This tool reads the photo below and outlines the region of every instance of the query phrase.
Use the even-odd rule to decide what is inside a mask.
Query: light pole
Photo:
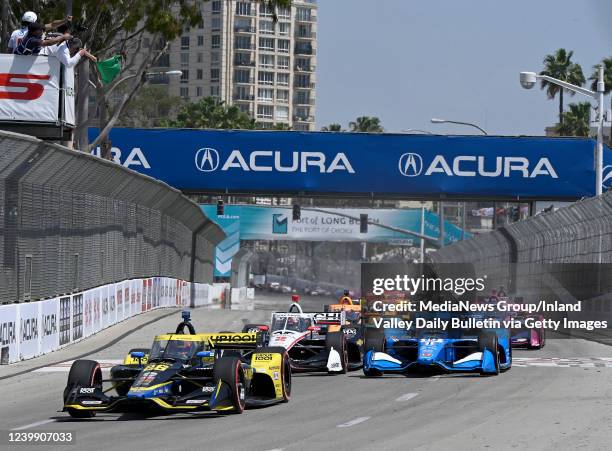
[[[582,94],[595,100],[598,102],[597,146],[596,152],[595,163],[596,183],[595,192],[597,196],[602,195],[603,147],[604,101],[605,82],[604,84],[604,67],[602,64],[599,69],[597,88],[596,92],[590,90],[549,76],[536,74],[535,72],[520,72],[520,82],[523,88],[530,89],[534,87],[538,79],[543,80],[574,92]]]
[[[430,123],[437,124],[442,124],[446,123],[462,125],[469,126],[477,129],[485,135],[489,135],[488,134],[484,129],[477,125],[472,123],[460,121],[456,121],[437,118],[432,118]]]

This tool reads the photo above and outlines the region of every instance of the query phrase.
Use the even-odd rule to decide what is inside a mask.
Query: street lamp
[[[439,124],[448,123],[453,124],[464,125],[473,127],[477,129],[483,133],[484,135],[488,135],[488,134],[484,129],[477,125],[472,123],[459,121],[448,120],[437,118],[432,118],[430,123]]]
[[[540,75],[533,72],[520,72],[520,79],[521,86],[526,89],[530,89],[534,87],[538,79],[543,80],[569,90],[573,92],[582,94],[598,101],[598,106],[597,144],[595,163],[596,181],[595,193],[598,196],[602,194],[602,179],[603,157],[603,135],[604,115],[603,106],[605,88],[604,77],[604,68],[602,64],[599,69],[597,88],[596,92],[590,90],[546,75]]]

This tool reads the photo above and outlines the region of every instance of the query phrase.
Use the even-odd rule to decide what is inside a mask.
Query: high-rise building
[[[181,37],[169,44],[169,52],[157,64],[158,68],[180,69],[184,74],[179,79],[167,78],[157,82],[168,82],[170,94],[194,101],[207,96],[213,96],[229,105],[235,105],[252,116],[262,128],[272,128],[280,123],[294,130],[315,130],[315,78],[316,58],[317,0],[294,0],[291,8],[276,10],[277,21],[273,21],[275,12],[260,1],[215,0],[200,2],[203,20],[198,26],[184,29]]]

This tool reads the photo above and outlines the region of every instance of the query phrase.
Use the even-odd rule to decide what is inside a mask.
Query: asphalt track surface
[[[497,377],[463,375],[424,377],[389,377],[366,380],[360,371],[338,376],[294,374],[292,399],[289,403],[245,412],[241,415],[219,416],[210,413],[167,416],[144,416],[128,414],[101,414],[89,420],[74,420],[64,413],[58,413],[68,372],[44,369],[0,380],[0,429],[28,431],[76,431],[76,445],[53,447],[59,449],[98,450],[304,450],[320,449],[357,450],[542,449],[612,449],[612,366],[517,366]],[[130,348],[149,346],[155,334],[172,331],[180,320],[179,311],[168,317],[168,310],[148,313],[103,332],[84,342],[46,356],[0,369],[0,377],[65,360],[112,343],[109,347],[94,352],[89,358],[101,360],[121,360]],[[270,309],[287,307],[286,297],[276,297],[259,304],[256,312],[194,310],[191,317],[198,331],[240,330],[244,322],[269,321]],[[548,340],[546,348],[540,351],[514,351],[514,357],[552,361],[556,358],[575,359],[612,357],[612,347],[577,339]],[[47,449],[51,446],[8,445],[2,442],[0,449]],[[323,302],[321,298],[304,299],[305,310],[314,309]],[[117,340],[131,328],[136,331]]]

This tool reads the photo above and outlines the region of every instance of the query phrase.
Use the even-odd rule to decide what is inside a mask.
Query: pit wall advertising
[[[31,358],[48,353],[84,339],[102,330],[140,313],[160,308],[177,307],[195,307],[222,308],[224,304],[223,292],[228,288],[227,284],[192,284],[183,280],[162,277],[128,280],[48,300],[28,303],[0,305],[0,364],[7,364]],[[193,287],[194,299],[191,303],[191,291]],[[133,298],[133,303],[126,302]]]

